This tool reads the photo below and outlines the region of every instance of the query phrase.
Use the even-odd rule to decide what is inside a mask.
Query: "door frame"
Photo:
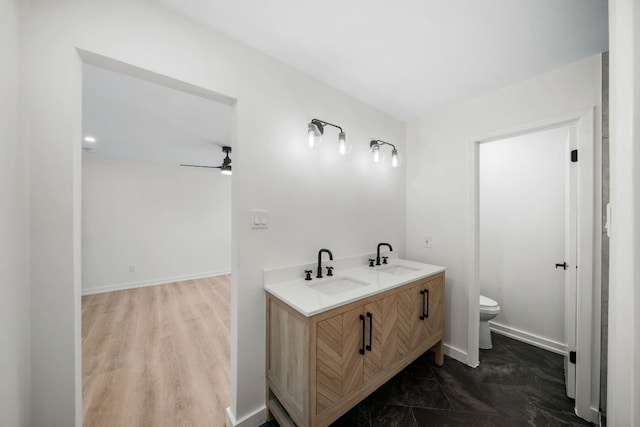
[[[479,144],[559,127],[575,126],[579,156],[578,164],[578,205],[577,209],[578,223],[578,266],[583,265],[588,267],[578,269],[576,324],[576,388],[575,411],[581,417],[597,423],[597,404],[595,412],[591,406],[591,394],[592,386],[599,387],[599,362],[594,367],[593,358],[592,340],[594,327],[599,330],[599,325],[594,325],[593,306],[593,293],[598,287],[599,278],[593,273],[596,266],[595,251],[595,238],[596,234],[595,209],[595,107],[580,110],[505,129],[496,130],[470,137],[467,148],[468,170],[468,186],[467,237],[468,293],[467,365],[474,367],[479,365],[479,226]]]
[[[81,189],[82,147],[81,129],[82,105],[82,64],[88,64],[165,87],[205,98],[232,107],[232,137],[231,144],[234,150],[239,146],[237,134],[238,106],[238,99],[202,86],[198,86],[145,68],[88,50],[76,47],[75,65],[76,69],[76,88],[78,92],[76,107],[77,119],[75,123],[76,138],[74,144],[76,155],[74,166],[74,188]],[[74,350],[75,355],[74,370],[75,392],[75,416],[76,426],[81,426],[83,422],[82,358],[81,315],[81,276],[80,267],[82,263],[81,236],[81,207],[82,203],[81,192],[74,190],[74,216],[73,221],[75,229],[73,259],[77,268],[74,280]],[[230,404],[225,409],[226,423],[229,425],[231,409],[237,398],[236,391],[237,371],[235,354],[237,350],[237,307],[238,303],[237,290],[237,264],[232,260],[237,259],[237,245],[235,241],[235,229],[232,225],[231,232],[231,299],[230,306],[231,312],[230,351]],[[232,180],[231,191],[231,218],[233,224],[234,212],[234,186]],[[234,171],[239,161],[234,156]],[[234,420],[233,425],[237,425]]]

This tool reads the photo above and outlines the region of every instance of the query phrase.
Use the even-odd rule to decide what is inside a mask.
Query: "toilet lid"
[[[480,306],[489,307],[493,307],[498,306],[498,303],[494,300],[488,297],[481,295],[480,294],[479,303],[480,301]]]

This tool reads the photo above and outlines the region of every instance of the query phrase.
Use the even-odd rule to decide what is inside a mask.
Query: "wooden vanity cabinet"
[[[402,305],[398,310],[401,315],[399,331],[403,339],[402,354],[410,353],[416,349],[423,347],[425,342],[429,343],[439,341],[442,335],[444,316],[444,275],[439,275],[427,279],[401,293],[399,297]],[[436,361],[440,366],[443,362],[443,352],[436,352]]]
[[[284,414],[298,426],[326,426],[337,419],[396,374],[428,349],[434,348],[438,365],[443,363],[442,343],[444,288],[444,272],[310,317],[304,316],[271,294],[267,294],[267,374],[269,411],[280,419]]]

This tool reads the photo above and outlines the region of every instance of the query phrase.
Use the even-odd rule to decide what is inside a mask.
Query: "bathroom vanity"
[[[310,280],[298,279],[264,285],[267,292],[267,363],[268,409],[281,425],[314,426],[328,426],[430,348],[435,351],[437,364],[443,365],[444,272],[446,268],[394,258],[389,264],[371,268],[363,266],[337,270],[336,276]]]

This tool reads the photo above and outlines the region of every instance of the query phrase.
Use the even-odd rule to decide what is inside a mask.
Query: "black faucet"
[[[376,261],[376,265],[381,265],[380,258],[380,247],[383,246],[387,246],[391,252],[392,251],[393,251],[392,247],[390,244],[386,243],[379,243],[377,246],[377,252]]]
[[[330,261],[331,260],[333,260],[333,256],[330,250],[326,249],[321,249],[318,253],[318,261],[317,274],[316,278],[321,278],[323,277],[322,273],[321,260],[321,256],[323,252],[324,252],[328,253]]]

